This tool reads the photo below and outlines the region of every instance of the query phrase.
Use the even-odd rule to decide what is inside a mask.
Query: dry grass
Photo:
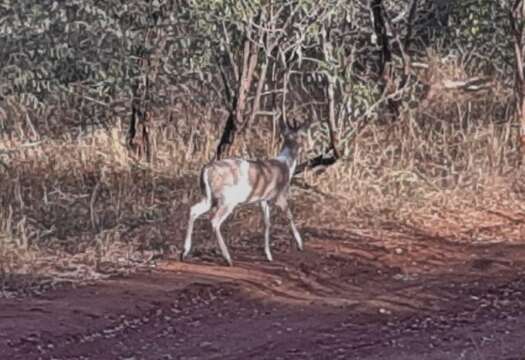
[[[199,195],[195,180],[199,169],[209,159],[217,142],[217,128],[207,121],[191,126],[195,119],[182,118],[177,123],[161,122],[153,131],[153,160],[148,164],[132,160],[123,144],[124,132],[119,122],[109,131],[97,129],[86,135],[65,135],[28,145],[25,139],[0,138],[0,248],[0,285],[5,293],[41,282],[34,279],[45,279],[51,286],[58,281],[89,280],[120,271],[130,271],[156,256],[179,250],[185,229],[188,206]],[[359,229],[385,239],[393,238],[404,232],[416,232],[455,241],[481,242],[518,241],[525,238],[523,197],[517,163],[516,132],[506,110],[510,98],[496,86],[488,97],[462,99],[455,95],[439,97],[439,101],[417,109],[406,110],[397,122],[387,125],[371,124],[352,142],[344,142],[344,158],[322,174],[304,173],[303,180],[312,187],[308,190],[295,187],[292,194],[299,225],[337,227]],[[240,137],[232,153],[250,157],[276,153],[278,144],[272,133]],[[260,223],[258,212],[249,208],[237,212],[228,224],[228,238],[239,246],[254,222]],[[319,147],[319,129],[316,124],[309,130],[304,157],[313,155]],[[204,224],[196,229],[199,239],[209,238],[203,248],[216,246]],[[347,135],[340,132],[341,141]]]

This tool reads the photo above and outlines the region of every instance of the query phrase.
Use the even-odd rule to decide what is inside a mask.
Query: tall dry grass
[[[152,134],[153,157],[150,163],[139,162],[130,157],[124,145],[125,130],[119,120],[110,130],[94,129],[87,134],[75,135],[66,134],[29,144],[26,138],[0,137],[0,285],[5,295],[25,285],[40,284],[39,276],[49,285],[62,281],[95,279],[116,272],[129,271],[146,264],[150,259],[180,250],[190,204],[200,195],[196,179],[200,167],[211,158],[218,139],[217,125],[211,121],[182,116],[174,121],[168,121],[157,116]],[[292,203],[296,209],[299,225],[337,227],[374,233],[388,241],[390,235],[410,231],[457,241],[518,241],[525,238],[523,223],[525,212],[518,168],[517,129],[513,126],[510,95],[496,83],[489,93],[469,95],[445,93],[425,104],[407,106],[398,120],[389,124],[371,123],[352,141],[345,141],[346,133],[341,129],[340,134],[344,158],[321,174],[309,171],[302,175],[292,192]],[[232,153],[254,158],[278,152],[278,139],[269,130],[240,136]],[[244,239],[259,219],[252,208],[234,213],[228,229],[229,240],[240,246],[247,246]],[[313,124],[305,139],[303,158],[313,156],[321,146],[321,124]],[[206,224],[197,229],[197,237],[208,241],[198,246],[215,247]],[[457,71],[458,64],[444,64],[438,71]]]
[[[428,58],[429,67],[424,76],[434,88],[433,97],[406,103],[398,120],[388,124],[372,123],[351,143],[341,150],[347,157],[320,176],[306,175],[310,184],[345,201],[345,205],[339,208],[341,223],[356,220],[358,226],[377,229],[380,236],[388,238],[393,228],[416,230],[423,234],[461,241],[518,241],[525,239],[523,195],[523,172],[520,168],[520,151],[518,143],[518,127],[514,119],[513,91],[502,81],[493,78],[488,88],[478,92],[445,89],[441,84],[444,79],[462,80],[472,77],[462,58],[451,57],[444,59],[431,52]],[[421,94],[411,98],[421,99]],[[382,235],[381,228],[388,228]]]

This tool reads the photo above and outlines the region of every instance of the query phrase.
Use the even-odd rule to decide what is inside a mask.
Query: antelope
[[[296,167],[299,150],[299,139],[301,131],[304,127],[281,122],[281,134],[283,138],[283,145],[276,158],[261,160],[247,160],[239,158],[235,158],[213,161],[204,166],[200,174],[200,185],[203,195],[203,199],[191,207],[188,226],[184,246],[184,251],[181,256],[182,262],[190,254],[192,243],[192,234],[194,222],[198,217],[209,211],[213,207],[217,208],[211,220],[212,226],[215,232],[220,250],[228,265],[232,267],[232,261],[220,229],[221,225],[232,212],[237,205],[260,203],[265,226],[264,237],[264,250],[267,260],[271,262],[273,260],[270,248],[270,211],[273,204],[277,205],[286,215],[299,250],[303,250],[303,242],[300,234],[297,229],[290,209],[288,205],[288,194],[291,180]]]

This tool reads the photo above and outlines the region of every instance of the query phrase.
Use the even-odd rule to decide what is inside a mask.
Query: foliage
[[[506,79],[512,79],[513,54],[506,6],[498,2],[479,0],[466,2],[398,0],[348,2],[339,0],[247,1],[240,2],[191,0],[79,1],[60,2],[48,0],[38,2],[5,0],[1,5],[0,24],[2,47],[0,59],[4,65],[0,70],[0,128],[21,138],[38,139],[42,136],[81,131],[93,126],[105,126],[129,116],[131,100],[139,96],[147,110],[154,113],[156,118],[167,120],[165,114],[191,113],[196,122],[210,108],[235,110],[239,124],[248,118],[247,125],[268,127],[264,114],[275,123],[278,114],[330,122],[317,128],[327,131],[319,148],[325,148],[336,128],[344,128],[342,141],[350,141],[357,122],[378,117],[388,104],[405,109],[413,105],[414,91],[409,88],[420,85],[422,77],[406,68],[408,63],[427,62],[428,49],[440,49],[440,56],[460,58],[469,74],[498,75]],[[372,3],[380,6],[385,23],[385,39],[379,39],[378,20],[371,16]],[[392,58],[391,69],[384,73],[384,51],[390,51]]]

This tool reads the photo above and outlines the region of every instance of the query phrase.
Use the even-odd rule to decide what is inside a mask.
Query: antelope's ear
[[[298,135],[305,135],[307,131],[311,124],[306,122],[299,125],[298,126],[296,122],[296,126],[293,128],[293,132]]]
[[[306,132],[310,126],[310,123],[304,123],[302,124],[298,127],[297,132],[305,134]]]
[[[290,133],[290,129],[286,122],[285,121],[283,116],[281,115],[280,119],[279,120],[279,125],[280,133],[283,137],[288,135]]]

